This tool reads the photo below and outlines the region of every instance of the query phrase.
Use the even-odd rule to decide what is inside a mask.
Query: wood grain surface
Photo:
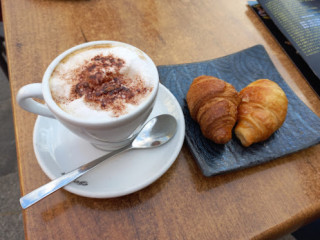
[[[26,239],[272,239],[290,232],[320,216],[320,145],[316,146],[253,168],[208,178],[202,175],[185,144],[173,166],[155,183],[138,192],[123,197],[112,199],[92,199],[78,196],[61,190],[23,212]],[[192,1],[188,0],[164,0],[160,1],[148,0],[129,1],[125,0],[1,0],[2,4],[11,88],[13,99],[13,108],[21,191],[22,196],[49,181],[38,165],[33,149],[32,134],[36,116],[21,109],[17,104],[14,97],[20,87],[29,83],[40,82],[47,66],[60,53],[73,46],[84,42],[96,40],[116,40],[131,44],[145,51],[157,65],[195,62],[220,57],[261,43],[266,49],[277,69],[295,93],[320,117],[320,100],[281,48],[244,0],[231,0],[227,1],[209,0]]]

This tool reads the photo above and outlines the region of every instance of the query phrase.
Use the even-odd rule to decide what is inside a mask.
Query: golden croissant
[[[187,103],[192,119],[199,123],[202,134],[207,138],[219,144],[227,143],[232,137],[232,130],[236,122],[237,116],[237,107],[240,102],[240,98],[238,93],[232,85],[218,78],[209,76],[200,76],[195,78],[190,86],[186,97]]]
[[[241,102],[238,107],[238,122],[235,128],[235,133],[241,142],[243,146],[247,147],[254,143],[263,141],[270,137],[276,130],[280,128],[285,120],[287,112],[288,102],[287,98],[283,90],[279,86],[279,85],[272,81],[267,79],[260,79],[250,84],[240,91]]]

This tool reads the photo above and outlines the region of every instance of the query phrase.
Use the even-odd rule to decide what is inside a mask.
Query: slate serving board
[[[165,86],[174,94],[182,108],[184,113],[186,126],[186,141],[198,165],[205,176],[210,176],[254,166],[309,147],[320,142],[320,120],[295,94],[285,82],[275,68],[263,46],[257,45],[239,52],[220,58],[202,62],[165,66],[158,66],[160,81]],[[238,139],[234,135],[231,141],[223,145],[216,144],[202,136],[199,125],[191,119],[187,106],[185,98],[190,85],[194,78],[201,75],[208,75],[215,76],[230,83],[239,91],[253,81],[259,79],[266,78],[277,82],[286,94],[289,101],[287,117],[282,127],[278,130],[267,140],[263,142],[254,144],[247,148],[243,147]]]

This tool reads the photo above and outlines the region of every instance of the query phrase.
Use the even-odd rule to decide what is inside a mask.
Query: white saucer
[[[139,190],[151,184],[166,172],[174,162],[178,155],[184,142],[185,130],[185,123],[183,114],[180,106],[176,99],[169,90],[160,84],[159,92],[156,101],[154,109],[149,118],[162,114],[171,114],[178,120],[178,127],[177,132],[173,139],[166,144],[158,148],[143,150],[132,150],[119,155],[106,161],[95,169],[65,187],[66,190],[75,194],[82,196],[96,198],[108,198],[117,197],[129,194]],[[89,143],[83,140],[72,133],[63,126],[56,120],[39,116],[36,121],[34,129],[33,138],[34,149],[38,162],[42,169],[50,179],[54,179],[60,176],[64,173],[72,170],[106,153],[94,147]]]

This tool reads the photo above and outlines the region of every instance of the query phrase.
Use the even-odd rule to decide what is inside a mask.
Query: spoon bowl
[[[175,118],[170,115],[168,115],[164,114],[152,119],[145,124],[142,129],[136,137],[131,144],[132,148],[140,148],[138,149],[146,148],[150,148],[157,147],[165,143],[171,139],[174,135],[176,131],[177,127],[177,122]]]
[[[158,147],[166,143],[173,138],[176,132],[177,128],[177,123],[176,119],[172,116],[168,114],[164,114],[155,117],[147,122],[142,128],[135,138],[128,145],[104,155],[88,163],[83,165],[76,169],[71,171],[56,179],[36,189],[24,196],[20,198],[20,203],[23,209],[27,208],[61,188],[67,185],[86,173],[90,171],[101,163],[110,158],[123,152],[127,151],[131,149],[146,149],[151,148]]]

